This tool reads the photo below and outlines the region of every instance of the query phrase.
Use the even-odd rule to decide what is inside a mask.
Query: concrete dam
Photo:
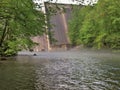
[[[32,49],[35,51],[44,51],[59,50],[66,50],[70,45],[70,41],[68,35],[68,21],[70,20],[71,14],[71,10],[72,12],[70,5],[64,5],[65,12],[60,13],[56,13],[56,14],[51,16],[49,21],[46,22],[49,22],[52,26],[52,28],[49,27],[47,28],[48,32],[52,33],[51,35],[53,36],[49,37],[51,36],[45,34],[42,36],[38,36],[32,37],[32,40],[37,43],[39,44],[37,45]],[[51,37],[52,37],[53,40],[51,40]]]

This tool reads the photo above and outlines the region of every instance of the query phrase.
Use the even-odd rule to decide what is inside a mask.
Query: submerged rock
[[[38,55],[34,53],[33,56],[37,56]]]

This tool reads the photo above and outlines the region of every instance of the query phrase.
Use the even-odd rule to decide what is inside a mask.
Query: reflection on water
[[[37,56],[18,56],[15,58],[11,60],[5,61],[0,61],[0,90],[120,90],[120,56],[115,54],[105,53],[85,52],[55,52],[47,53],[41,52],[43,53],[37,53]]]
[[[34,70],[33,66],[29,63],[21,63],[17,61],[11,60],[13,61],[8,60],[10,61],[0,61],[0,90],[35,90],[34,87]]]

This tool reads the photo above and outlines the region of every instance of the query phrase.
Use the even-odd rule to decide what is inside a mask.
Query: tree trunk
[[[0,47],[1,47],[4,41],[6,34],[7,30],[8,20],[5,20],[5,24],[3,29],[3,33],[0,41]]]

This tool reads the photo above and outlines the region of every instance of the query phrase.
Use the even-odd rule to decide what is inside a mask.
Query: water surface
[[[21,55],[6,61],[0,61],[0,90],[120,90],[120,58],[119,54],[110,53],[106,52],[99,52],[83,51],[79,52],[73,51],[69,52],[65,51],[67,52],[42,52],[36,53],[37,55],[38,56],[34,56],[32,55],[36,52],[23,52],[19,53]]]

